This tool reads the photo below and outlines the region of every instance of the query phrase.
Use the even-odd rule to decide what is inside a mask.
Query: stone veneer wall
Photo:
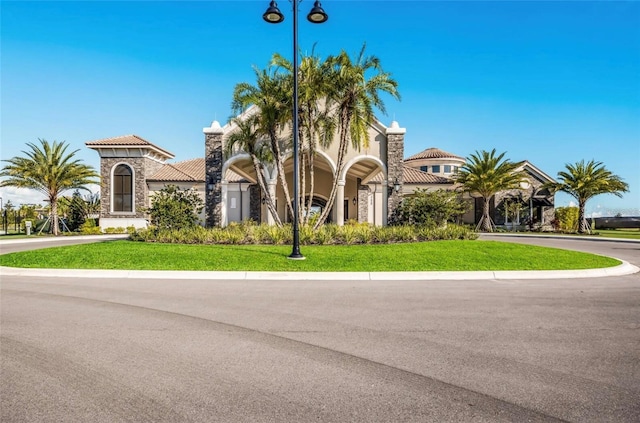
[[[261,192],[260,188],[258,184],[254,184],[249,187],[249,193],[250,209],[249,218],[255,222],[260,223],[261,221],[261,209],[262,211],[261,202]]]
[[[522,200],[528,209],[529,201],[533,191],[531,187],[524,189],[517,189],[502,191],[496,194],[492,203],[490,213],[496,225],[504,225],[505,223],[504,211],[502,203],[505,198],[517,198],[521,195]],[[555,207],[543,207],[542,214],[543,212],[544,228],[550,227],[555,213]],[[542,182],[533,177],[529,176],[527,179],[532,186],[537,190],[542,186]],[[522,223],[529,217],[529,211],[521,214],[520,219]]]
[[[362,186],[362,185],[358,187],[358,202],[357,219],[359,223],[368,222],[369,198],[369,190],[367,186]]]
[[[391,219],[402,198],[401,196],[403,183],[403,170],[404,148],[404,134],[388,134],[387,137],[387,161],[386,159],[388,174],[387,180],[388,184],[388,192],[392,193],[388,197],[388,211],[387,215],[388,219]],[[400,184],[400,192],[394,192],[393,185],[396,179]]]
[[[206,173],[205,186],[206,191],[205,200],[205,227],[221,226],[221,213],[222,191],[221,187],[223,162],[222,141],[222,131],[211,133],[205,133],[205,169]],[[208,188],[213,183],[213,189]]]
[[[101,218],[143,218],[147,216],[141,209],[148,207],[149,193],[146,179],[160,169],[164,164],[144,157],[103,158],[100,163],[101,171]],[[133,169],[134,201],[134,212],[111,212],[111,176],[113,167],[121,163],[127,164]]]

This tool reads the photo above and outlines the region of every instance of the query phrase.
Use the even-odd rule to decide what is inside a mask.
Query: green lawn
[[[424,271],[485,270],[557,270],[611,267],[621,263],[617,260],[586,253],[493,241],[442,241],[400,244],[334,246],[304,246],[300,249],[307,260],[297,261],[286,259],[291,251],[291,246],[221,245],[192,245],[145,243],[123,240],[61,247],[0,255],[0,265],[12,267],[97,269],[259,271]]]

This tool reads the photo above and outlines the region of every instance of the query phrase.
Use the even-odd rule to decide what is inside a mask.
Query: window
[[[451,173],[451,165],[444,165],[444,173]]]
[[[459,168],[458,166],[454,166],[453,168],[453,172],[456,173],[458,173]]]
[[[132,171],[130,167],[126,165],[120,164],[115,168],[113,176],[113,212],[133,212],[132,177]]]
[[[428,166],[420,166],[420,170],[424,172],[428,172]]]
[[[440,173],[440,165],[435,165],[433,166],[432,167],[432,173]]]

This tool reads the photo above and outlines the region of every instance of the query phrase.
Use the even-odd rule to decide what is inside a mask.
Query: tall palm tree
[[[368,127],[375,121],[374,108],[386,115],[385,106],[380,94],[386,93],[397,99],[401,99],[397,89],[397,83],[388,72],[384,72],[377,57],[365,55],[366,44],[364,44],[358,56],[353,61],[344,50],[337,56],[328,58],[334,69],[332,89],[329,93],[329,100],[334,105],[338,121],[339,145],[333,184],[326,206],[316,223],[315,228],[323,224],[335,202],[338,184],[338,178],[344,169],[345,159],[349,145],[357,149],[368,146]]]
[[[578,232],[583,233],[588,232],[589,228],[585,216],[585,207],[588,200],[597,195],[610,193],[622,198],[623,193],[628,192],[629,186],[619,176],[612,173],[604,167],[603,163],[592,160],[588,162],[582,160],[574,164],[566,164],[566,170],[558,172],[558,176],[559,182],[546,184],[545,186],[555,191],[561,191],[567,193],[572,196],[578,201],[579,211],[579,223]]]
[[[497,193],[504,190],[520,189],[520,183],[525,181],[526,176],[524,172],[520,171],[516,171],[517,164],[507,159],[503,159],[506,152],[496,155],[496,150],[494,149],[490,152],[484,151],[476,152],[469,157],[464,165],[459,170],[456,176],[456,182],[460,184],[463,191],[468,192],[472,195],[475,193],[479,194],[483,200],[483,214],[478,227],[487,232],[492,232],[494,227],[493,223],[490,216],[490,199]]]
[[[277,213],[274,200],[269,193],[264,173],[264,165],[273,161],[273,155],[268,145],[261,141],[259,133],[257,130],[258,116],[253,115],[244,120],[235,117],[232,122],[236,124],[238,130],[234,132],[228,137],[225,152],[227,157],[239,150],[244,152],[250,155],[258,183],[265,199],[265,204],[273,217],[277,225],[281,227],[282,223]]]
[[[318,145],[325,147],[329,146],[335,131],[335,117],[329,110],[327,98],[334,80],[334,74],[332,64],[327,60],[323,61],[315,53],[315,45],[310,54],[302,54],[298,77],[299,83],[299,99],[298,103],[299,113],[299,150],[303,156],[300,179],[303,188],[300,192],[301,198],[306,198],[306,209],[304,202],[300,208],[300,213],[304,218],[301,224],[307,224],[311,215],[310,211],[313,202],[315,183],[315,158]],[[292,79],[293,67],[291,62],[276,53],[272,59],[272,64],[284,70],[287,77]],[[307,185],[306,176],[308,172],[309,180]]]
[[[256,76],[256,86],[248,83],[240,83],[235,86],[233,95],[232,108],[235,114],[242,112],[252,105],[259,107],[256,124],[259,133],[268,137],[276,166],[279,180],[285,196],[286,204],[288,205],[291,216],[293,216],[293,210],[287,182],[284,171],[284,154],[288,147],[282,144],[284,140],[280,139],[278,135],[287,122],[291,120],[291,101],[287,84],[286,78],[275,73],[273,68],[262,70],[254,67],[254,72]]]
[[[54,235],[58,235],[58,212],[57,207],[58,199],[64,192],[74,189],[87,189],[84,185],[98,183],[99,174],[90,166],[84,164],[74,157],[79,150],[67,153],[68,143],[55,141],[51,144],[43,139],[39,139],[40,145],[28,143],[29,151],[23,151],[25,157],[14,157],[8,160],[2,160],[8,163],[0,172],[0,177],[8,178],[0,181],[0,186],[9,186],[33,189],[45,195],[51,207],[52,229]]]

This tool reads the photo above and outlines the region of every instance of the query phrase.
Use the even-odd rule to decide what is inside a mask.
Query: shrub
[[[87,219],[79,228],[79,232],[84,235],[95,235],[100,234],[102,233],[100,227],[96,226],[95,219]]]
[[[566,232],[574,232],[578,230],[579,208],[577,207],[559,207],[555,209],[555,219],[553,223],[555,229]]]
[[[425,189],[417,189],[413,194],[404,198],[396,210],[395,214],[392,219],[392,223],[397,225],[408,224],[422,225],[427,224],[439,226],[444,226],[448,221],[454,222],[457,217],[465,213],[469,205],[467,202],[463,201],[455,191],[440,189],[433,191],[428,191]]]
[[[412,242],[445,239],[474,239],[478,236],[471,228],[452,224],[445,227],[435,227],[427,225],[408,225],[381,227],[364,224],[339,226],[327,223],[316,230],[307,225],[299,227],[300,245],[318,244],[318,245],[370,243]],[[129,234],[133,241],[195,244],[270,244],[279,245],[292,243],[293,236],[291,224],[280,228],[276,226],[234,223],[224,228],[204,228],[200,226],[178,230],[174,229],[164,229],[151,226],[146,229],[134,230]]]
[[[150,216],[151,223],[161,229],[178,229],[191,228],[198,225],[198,215],[204,207],[204,203],[196,191],[191,189],[185,190],[180,190],[176,185],[167,185],[151,197],[152,207],[147,210]]]

